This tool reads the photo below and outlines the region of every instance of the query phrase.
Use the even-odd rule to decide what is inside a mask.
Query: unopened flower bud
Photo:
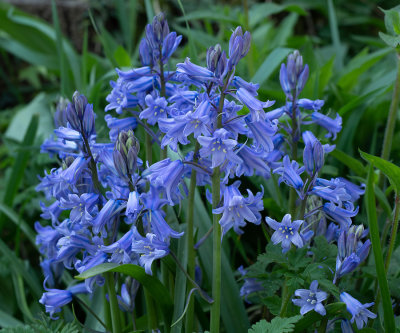
[[[60,98],[58,102],[56,107],[56,111],[54,115],[54,120],[55,128],[63,127],[67,127],[67,123],[66,110],[68,104],[68,100],[63,98]]]
[[[320,171],[324,164],[324,152],[322,144],[321,144],[319,140],[315,141],[313,148],[313,157],[315,169],[315,173],[316,172]]]
[[[213,47],[210,47],[207,52],[206,63],[207,61],[207,67],[210,71],[214,72],[217,67],[218,61],[221,55],[222,51],[221,46],[218,44]]]
[[[120,176],[124,178],[129,180],[130,176],[133,175],[136,169],[137,163],[138,154],[140,149],[140,145],[134,134],[132,130],[127,131],[123,131],[119,133],[118,138],[116,142],[115,147],[113,154],[114,164],[117,171]]]
[[[77,90],[73,95],[72,102],[68,104],[66,111],[66,117],[71,127],[72,128],[82,134],[84,137],[88,138],[94,133],[95,129],[94,120],[95,118],[92,105],[88,103],[87,99],[83,94],[82,96]]]

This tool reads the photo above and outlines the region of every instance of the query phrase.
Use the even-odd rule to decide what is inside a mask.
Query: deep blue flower
[[[170,32],[164,39],[162,47],[162,61],[164,64],[168,62],[168,60],[175,51],[179,45],[182,39],[182,35],[177,36],[176,32]]]
[[[106,225],[111,225],[117,216],[120,211],[124,208],[125,204],[119,200],[109,200],[103,207],[93,221],[93,233],[96,234],[101,233],[105,237],[107,236]]]
[[[126,216],[128,217],[128,221],[131,223],[135,221],[137,217],[142,210],[143,209],[143,205],[141,204],[139,199],[139,195],[137,191],[133,191],[129,193],[129,195],[128,200],[126,208]]]
[[[132,230],[130,230],[118,240],[112,244],[107,246],[102,246],[100,250],[107,253],[111,253],[111,257],[108,261],[110,262],[127,264],[132,262],[131,253],[132,253],[131,249],[132,241],[134,236]]]
[[[236,176],[239,177],[243,175],[248,176],[253,176],[254,172],[258,175],[260,175],[265,178],[270,178],[270,169],[268,165],[265,161],[265,158],[267,154],[263,151],[258,151],[245,145],[239,144],[237,150],[237,154],[245,163],[238,164],[236,171]]]
[[[312,100],[304,98],[298,100],[297,103],[298,106],[308,110],[319,111],[322,107],[324,104],[324,100]]]
[[[249,111],[250,109],[251,118],[253,122],[263,120],[265,120],[266,116],[265,113],[264,108],[267,108],[271,106],[276,102],[274,101],[270,101],[262,102],[260,101],[256,98],[250,92],[244,88],[239,88],[236,93],[235,96],[238,100],[248,107]]]
[[[43,202],[40,202],[40,206],[42,211],[42,214],[40,215],[43,219],[47,219],[52,221],[52,225],[54,226],[58,224],[59,224],[58,218],[62,212],[63,210],[60,206],[60,202],[57,200],[47,207],[45,205]]]
[[[260,224],[261,218],[259,211],[263,210],[263,205],[262,201],[263,193],[259,192],[255,197],[249,189],[248,192],[248,198],[244,198],[238,189],[240,182],[238,181],[233,184],[225,187],[223,194],[224,197],[223,206],[213,209],[213,214],[223,214],[219,222],[222,228],[222,236],[233,227],[234,231],[239,234],[244,233],[240,228],[245,226],[246,224],[245,220],[256,224]]]
[[[137,293],[140,286],[140,284],[137,280],[133,279],[129,279],[131,280],[127,283],[123,283],[121,287],[121,296],[117,295],[118,303],[121,310],[131,313],[134,309],[135,307],[135,303],[134,301]]]
[[[338,239],[338,255],[336,261],[336,271],[335,275],[334,282],[346,274],[352,272],[361,262],[365,260],[368,255],[371,244],[369,239],[363,244],[360,240],[362,235],[363,227],[362,225],[356,229],[353,225],[348,231],[342,231]]]
[[[319,172],[321,169],[324,163],[324,152],[323,147],[319,140],[315,140],[313,144],[307,142],[304,149],[303,154],[303,161],[305,168],[307,172],[310,176],[315,174]]]
[[[84,282],[76,285],[72,286],[66,290],[54,289],[46,289],[46,291],[43,295],[39,301],[41,304],[45,305],[46,312],[50,313],[50,317],[54,319],[58,319],[58,317],[53,317],[55,313],[61,312],[61,307],[71,302],[74,295],[83,293],[87,293],[87,291]]]
[[[336,204],[341,205],[343,201],[348,201],[352,199],[351,195],[346,191],[346,187],[345,183],[340,180],[339,178],[328,180],[320,178],[317,178],[316,182],[316,186],[313,187],[311,193],[316,195],[324,199]]]
[[[347,192],[351,197],[350,201],[354,202],[355,201],[359,199],[361,195],[363,195],[365,192],[365,184],[361,184],[361,186],[358,186],[346,179],[342,177],[338,177],[337,179],[339,179],[345,186],[345,188]]]
[[[170,205],[174,205],[175,193],[183,179],[184,170],[184,166],[181,160],[172,161],[168,158],[152,165],[141,174],[148,179],[153,186],[158,187],[162,187],[165,192],[167,200],[169,201]]]
[[[105,120],[109,129],[110,129],[109,134],[110,139],[113,143],[114,142],[118,139],[118,134],[122,131],[126,131],[133,130],[136,128],[137,124],[137,120],[133,117],[128,117],[120,119],[119,118],[115,118],[110,115],[106,115]]]
[[[377,315],[366,309],[374,304],[374,302],[370,303],[362,304],[356,299],[346,292],[342,292],[340,295],[340,300],[345,303],[348,311],[352,316],[351,323],[356,322],[357,329],[362,329],[367,322],[369,318],[376,319]]]
[[[305,169],[304,167],[299,167],[299,164],[295,161],[290,162],[289,156],[285,155],[283,159],[283,165],[275,169],[273,172],[282,176],[279,179],[279,184],[283,182],[292,187],[295,188],[298,194],[301,195],[300,191],[304,185],[300,175]]]
[[[158,97],[154,98],[151,94],[148,94],[145,99],[146,104],[148,107],[141,112],[139,117],[141,118],[139,119],[146,119],[149,124],[151,125],[155,125],[158,121],[160,119],[165,118],[167,117],[168,109],[168,103],[164,97]]]
[[[333,140],[335,140],[338,132],[340,132],[342,128],[342,118],[341,118],[338,113],[335,119],[331,118],[318,112],[313,112],[311,116],[312,118],[312,123],[315,123],[324,128],[328,131],[328,134],[324,136],[328,138],[332,137]]]
[[[274,148],[274,146],[272,138],[275,134],[277,130],[277,122],[275,119],[273,122],[266,120],[261,119],[258,121],[251,120],[251,116],[245,116],[245,120],[250,132],[248,136],[254,138],[254,143],[258,149],[260,146],[266,152],[271,152]]]
[[[290,214],[286,214],[283,218],[281,223],[278,222],[266,216],[266,221],[269,226],[275,231],[271,238],[271,240],[275,245],[281,243],[282,243],[282,253],[289,251],[291,244],[292,243],[299,248],[303,247],[304,243],[299,233],[299,227],[303,224],[304,220],[296,220],[292,222]]]
[[[247,30],[244,34],[240,26],[235,29],[230,38],[229,45],[229,52],[228,69],[231,70],[236,66],[240,59],[242,59],[248,52],[250,48],[251,36]]]
[[[197,65],[192,63],[191,63],[189,58],[186,58],[184,62],[185,63],[178,63],[177,66],[177,73],[181,73],[185,75],[190,79],[200,84],[204,84],[215,80],[214,73],[208,69]]]
[[[95,255],[91,255],[87,256],[82,260],[77,260],[75,264],[75,268],[80,274],[87,270],[91,268],[99,265],[106,262],[108,258],[107,254],[99,250]],[[105,281],[104,277],[100,275],[96,275],[85,280],[85,285],[87,290],[91,293],[93,292],[93,288],[95,283],[99,286],[103,285]]]
[[[177,144],[179,143],[183,145],[188,145],[189,141],[183,132],[185,127],[186,127],[187,123],[185,119],[163,118],[164,119],[159,119],[158,123],[160,131],[165,133],[164,137],[161,143],[161,148],[162,146],[163,150],[166,145],[174,151],[177,152]]]
[[[206,61],[207,63],[207,67],[210,71],[214,73],[215,77],[221,82],[225,75],[226,75],[228,67],[227,66],[227,58],[225,52],[226,51],[222,51],[221,46],[218,44],[209,48],[207,51]]]
[[[238,89],[240,88],[244,88],[247,92],[251,93],[253,96],[257,96],[258,94],[257,92],[259,88],[259,84],[255,84],[250,82],[245,81],[245,80],[238,76],[234,76],[232,81],[231,84],[233,86]]]
[[[215,131],[212,137],[200,136],[197,139],[202,146],[199,152],[201,157],[212,157],[212,168],[220,166],[227,161],[231,161],[238,164],[243,161],[237,156],[233,150],[233,148],[237,145],[237,141],[232,139],[228,139],[230,133],[222,128]]]
[[[63,159],[67,155],[76,152],[78,148],[78,146],[76,142],[71,141],[60,138],[58,138],[54,140],[54,138],[50,137],[49,139],[45,140],[41,146],[41,153],[48,153],[52,158],[53,154],[58,154],[59,157]],[[80,137],[78,141],[82,141]]]
[[[132,251],[137,253],[141,255],[139,261],[140,265],[144,267],[147,274],[152,275],[151,265],[154,260],[159,259],[169,254],[169,249],[168,244],[158,239],[157,235],[149,233],[146,234],[146,237],[141,236],[135,227],[133,227],[132,230],[134,237],[132,244]]]
[[[60,173],[59,177],[66,182],[70,184],[75,184],[82,173],[87,167],[88,161],[85,157],[81,156],[77,156],[73,161],[68,167]]]
[[[49,258],[54,258],[56,255],[58,250],[57,245],[58,241],[62,236],[57,230],[50,226],[43,227],[39,222],[35,222],[34,226],[37,233],[36,240],[36,244],[40,246],[39,250],[41,254],[45,255]]]
[[[332,219],[340,225],[340,230],[347,230],[351,226],[352,222],[351,218],[357,215],[359,207],[355,209],[353,204],[348,201],[344,202],[342,207],[338,206],[331,202],[328,202],[323,205],[322,210],[328,217]]]
[[[199,103],[194,111],[190,111],[186,114],[182,120],[184,119],[186,123],[183,133],[186,137],[193,133],[196,139],[199,135],[211,135],[210,129],[211,113],[211,103],[206,99],[205,99]]]
[[[129,92],[127,86],[127,82],[120,78],[116,81],[110,81],[110,86],[112,87],[112,91],[110,93],[106,98],[106,101],[110,103],[105,107],[105,112],[115,109],[118,114],[122,114],[123,109],[132,108],[137,106],[138,102],[138,98]]]
[[[280,81],[282,88],[286,95],[289,100],[292,100],[294,95],[295,99],[303,89],[308,78],[309,71],[308,65],[303,66],[303,58],[297,50],[288,56],[287,66],[283,63],[280,70]]]
[[[144,217],[144,222],[150,225],[152,233],[157,235],[157,238],[164,242],[168,242],[170,238],[179,238],[185,233],[183,232],[179,233],[172,229],[165,220],[166,213],[161,210],[150,210],[144,214],[143,219]]]
[[[327,293],[322,291],[318,289],[318,281],[314,280],[311,284],[309,290],[305,289],[298,289],[295,291],[295,295],[301,298],[293,298],[292,301],[295,305],[301,307],[300,314],[303,315],[312,310],[315,311],[323,316],[327,313],[322,303],[328,297]]]
[[[69,194],[67,198],[61,198],[60,202],[60,206],[64,209],[71,209],[70,214],[70,219],[73,224],[79,222],[83,225],[87,224],[88,220],[91,220],[91,218],[88,219],[88,214],[92,213],[94,206],[97,202],[99,197],[97,194],[91,193],[85,193],[80,196],[76,194]]]
[[[71,128],[65,127],[61,127],[59,128],[54,130],[54,132],[57,136],[60,139],[70,141],[82,142],[82,137],[79,131],[75,130]]]

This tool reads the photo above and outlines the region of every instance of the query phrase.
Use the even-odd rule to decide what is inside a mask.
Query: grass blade
[[[379,231],[377,218],[375,197],[374,188],[374,182],[373,178],[374,176],[373,163],[371,163],[369,168],[367,185],[365,198],[366,202],[368,220],[370,231],[370,235],[374,257],[378,281],[382,298],[382,302],[384,313],[384,323],[386,332],[395,332],[395,327],[394,316],[387,279],[384,266],[382,250],[381,248]]]
[[[13,165],[12,172],[8,180],[3,201],[4,205],[5,205],[11,208],[15,197],[23,178],[25,170],[29,160],[30,155],[29,151],[23,150],[19,152]],[[22,147],[27,147],[31,145],[35,138],[38,127],[39,121],[39,115],[33,115],[22,142]],[[2,228],[6,217],[2,214],[0,214],[0,231]]]

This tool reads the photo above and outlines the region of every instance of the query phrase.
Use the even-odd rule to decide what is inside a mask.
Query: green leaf
[[[115,50],[113,55],[119,67],[130,67],[131,65],[131,60],[127,51],[120,45],[119,45],[116,50]]]
[[[249,13],[249,21],[250,27],[254,28],[257,25],[262,22],[268,17],[272,15],[277,14],[283,11],[287,11],[296,13],[302,15],[307,15],[307,12],[300,6],[292,4],[282,5],[271,2],[260,4],[255,4],[250,8]]]
[[[240,23],[235,15],[225,15],[219,6],[211,9],[201,10],[194,11],[182,17],[177,18],[177,22],[197,20],[210,20],[220,22],[227,22],[232,23],[236,25],[239,25]]]
[[[374,173],[373,169],[374,161],[372,161],[369,168],[367,185],[365,199],[367,210],[368,221],[370,230],[370,235],[374,256],[378,282],[381,293],[384,313],[384,323],[386,332],[394,332],[395,330],[394,316],[393,311],[388,283],[384,266],[383,257],[380,240],[379,230],[377,218],[375,197],[374,190],[374,183],[373,179]],[[362,153],[362,155],[373,156],[368,154]]]
[[[30,287],[34,297],[39,298],[41,296],[43,289],[36,276],[36,275],[31,272],[15,254],[4,242],[4,241],[0,239],[0,253],[9,260],[12,264],[12,268],[15,273],[21,275]]]
[[[113,263],[105,263],[94,267],[74,277],[80,280],[84,280],[91,277],[108,272],[118,272],[132,277],[142,284],[152,296],[156,302],[156,303],[162,310],[166,320],[170,323],[172,314],[172,308],[173,304],[168,289],[156,278],[147,274],[143,268],[137,265],[129,264],[120,265]]]
[[[359,176],[362,177],[366,175],[366,173],[365,168],[361,162],[342,151],[338,149],[336,149],[330,153],[330,156],[332,156],[348,167]]]
[[[294,332],[299,333],[304,332],[315,323],[325,318],[327,318],[314,311],[311,311],[306,314],[296,323],[295,327]],[[326,311],[326,315],[328,319],[336,317],[345,317],[345,318],[349,316],[348,312],[347,312],[345,303],[339,302],[333,303],[325,306]]]
[[[368,154],[360,150],[360,153],[363,159],[372,164],[382,172],[384,173],[386,177],[387,177],[394,188],[397,195],[400,193],[400,167],[397,166],[392,163],[385,160],[379,157]]]
[[[361,52],[349,62],[344,71],[337,84],[345,91],[350,91],[359,81],[359,77],[375,64],[377,62],[393,50],[390,48],[385,48],[368,54],[366,49]]]
[[[287,318],[276,317],[269,323],[264,319],[253,325],[248,331],[248,333],[288,333],[293,332],[294,328],[295,328],[294,324],[299,321],[303,317],[300,315]]]
[[[0,311],[0,326],[4,328],[5,327],[10,327],[19,325],[23,324],[21,322],[13,317],[7,313],[1,310]]]
[[[31,150],[26,151],[22,150],[18,154],[13,165],[11,174],[7,182],[3,202],[7,207],[12,207],[14,199],[20,186],[31,154]],[[35,140],[36,133],[38,127],[39,119],[38,115],[33,115],[23,139],[21,147],[29,147]],[[2,228],[4,223],[5,217],[3,214],[0,214],[0,231]]]
[[[251,81],[262,85],[279,66],[286,57],[293,49],[288,48],[278,47],[271,52],[266,58],[252,78]]]
[[[386,34],[382,32],[379,32],[379,37],[389,46],[395,48],[400,45],[400,36],[394,36]]]

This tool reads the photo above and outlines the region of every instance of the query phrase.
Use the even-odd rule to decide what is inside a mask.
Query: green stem
[[[220,329],[220,316],[221,294],[221,245],[222,241],[221,236],[221,227],[219,224],[220,214],[213,214],[213,267],[212,290],[212,296],[214,300],[211,309],[211,316],[210,331],[213,333],[218,333]],[[220,167],[218,166],[213,170],[212,181],[212,207],[214,210],[218,206],[220,199]],[[227,73],[226,80],[221,92],[218,108],[217,123],[217,128],[222,128],[222,114],[225,97],[225,91],[228,85],[230,77],[232,73],[231,71]]]
[[[151,137],[146,130],[145,134],[145,138],[146,154],[146,159],[151,166],[152,162],[152,148]]]
[[[293,160],[297,160],[297,154],[298,146],[297,133],[299,132],[297,119],[296,108],[296,93],[294,90],[292,93],[293,99],[292,106],[293,104],[292,111],[292,120],[291,143],[291,159]],[[295,189],[291,187],[290,189],[289,198],[289,211],[292,217],[294,217],[296,212],[296,201],[297,193]]]
[[[398,228],[399,217],[400,209],[400,199],[399,195],[396,195],[395,202],[395,210],[392,225],[391,235],[390,238],[389,247],[385,262],[385,268],[386,274],[388,271],[391,257],[393,252],[397,234]]]
[[[286,280],[286,278],[283,286],[282,289],[282,301],[281,308],[279,316],[282,317],[284,317],[286,313],[288,305],[290,298],[290,294],[289,294],[287,285]]]
[[[218,333],[220,328],[220,313],[221,291],[221,227],[219,224],[220,214],[213,214],[213,268],[212,291],[212,296],[214,300],[211,309],[211,321],[210,332]],[[218,167],[214,169],[212,177],[212,206],[214,210],[217,206],[220,200],[220,168]]]
[[[80,299],[78,298],[80,297],[75,297],[75,298],[83,307],[87,309],[87,311],[91,313],[95,318],[106,330],[109,329],[107,326],[99,317],[85,302]]]
[[[397,74],[394,88],[390,107],[386,125],[383,144],[382,149],[381,157],[386,160],[388,160],[390,156],[391,149],[397,114],[400,95],[400,66],[399,55],[397,55]],[[384,179],[381,175],[380,184]]]
[[[121,330],[119,316],[119,310],[118,303],[115,290],[115,284],[114,277],[113,273],[110,273],[110,272],[105,274],[107,289],[108,289],[108,293],[110,305],[111,314],[112,328],[112,332],[114,333],[118,333],[122,332]]]
[[[148,288],[144,288],[144,292],[146,305],[148,318],[148,322],[147,320],[149,332],[153,332],[153,329],[157,329],[157,318],[155,306],[154,301],[150,293],[147,289]]]
[[[188,201],[187,231],[187,243],[188,259],[187,268],[189,276],[194,280],[195,278],[195,260],[194,237],[194,201],[196,185],[196,180],[197,172],[193,167],[191,174]],[[194,301],[191,297],[189,303],[186,315],[186,332],[193,332],[194,314]],[[197,154],[200,148],[198,141],[196,141],[193,158],[193,161],[197,161]]]
[[[160,97],[165,97],[166,93],[165,82],[164,69],[164,65],[162,59],[162,52],[161,45],[159,51],[160,57],[159,57],[160,77]],[[160,161],[166,159],[167,157],[167,147],[161,148],[161,144],[160,147]]]

